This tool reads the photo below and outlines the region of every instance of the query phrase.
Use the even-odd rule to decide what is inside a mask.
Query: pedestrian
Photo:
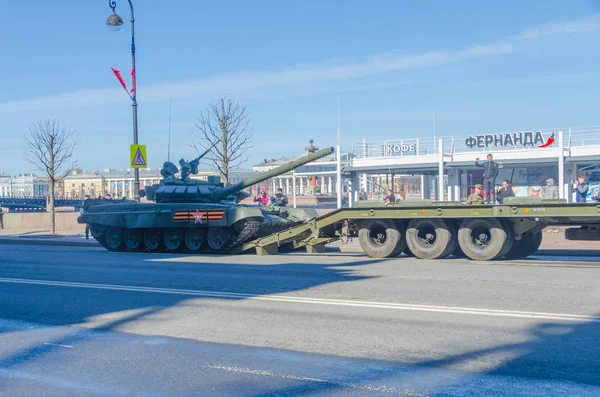
[[[261,205],[265,205],[265,206],[269,204],[269,197],[268,199],[266,190],[263,189],[258,196],[254,197],[254,202],[258,202],[260,206]]]
[[[580,203],[584,203],[586,202],[586,198],[589,188],[589,184],[585,179],[584,175],[580,175],[577,181],[572,181],[572,188],[575,193],[576,191],[576,202]]]
[[[546,187],[542,188],[542,198],[544,199],[548,199],[555,200],[559,199],[559,190],[557,186],[554,186],[554,179],[550,178],[546,180]]]
[[[283,192],[282,188],[277,188],[277,192],[273,198],[272,199],[273,202],[277,205],[282,207],[286,207],[288,203],[288,199],[286,195],[283,194]]]
[[[493,196],[495,196],[494,188],[495,184],[495,180],[498,175],[498,167],[497,163],[493,161],[493,155],[488,153],[487,158],[487,162],[484,164],[479,164],[479,158],[476,158],[475,165],[476,167],[484,168],[483,183],[483,187],[485,194],[486,203],[494,203]]]
[[[481,184],[476,184],[475,187],[475,192],[469,195],[466,202],[467,205],[474,205],[472,204],[479,205],[484,204],[484,202],[483,198],[481,194],[483,187]]]
[[[392,191],[389,188],[386,193],[387,193],[383,200],[385,204],[386,205],[388,205],[390,203],[391,203],[395,202],[395,198]]]
[[[80,213],[85,213],[89,207],[91,203],[89,194],[88,193],[85,197],[82,208],[81,207]],[[87,241],[89,239],[90,225],[91,224],[86,223],[85,232],[85,237]]]
[[[499,204],[503,204],[503,200],[507,197],[515,197],[514,191],[510,185],[510,183],[507,179],[502,182],[502,186],[499,190],[497,194],[496,199],[497,200]]]
[[[3,219],[3,215],[4,215],[2,207],[0,207],[0,229],[4,229]]]
[[[401,188],[398,193],[399,199],[400,200],[405,200],[406,198],[406,190],[402,188]]]

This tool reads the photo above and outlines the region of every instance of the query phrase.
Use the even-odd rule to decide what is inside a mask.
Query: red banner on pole
[[[133,68],[132,68],[131,72],[132,80],[132,88],[130,92],[130,93],[134,93],[132,92],[136,91],[135,73],[135,72]]]
[[[115,69],[111,67],[112,70],[115,75],[125,90],[127,92],[128,92],[125,81],[123,79],[120,73],[120,71]]]

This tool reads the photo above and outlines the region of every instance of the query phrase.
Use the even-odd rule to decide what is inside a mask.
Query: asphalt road
[[[600,263],[590,258],[539,258],[521,261],[478,263],[466,260],[423,261],[410,258],[376,260],[357,254],[254,256],[203,256],[109,253],[100,248],[0,245],[0,396],[352,396],[375,395],[425,396],[600,396]]]

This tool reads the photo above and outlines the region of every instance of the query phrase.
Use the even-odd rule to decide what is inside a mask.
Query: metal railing
[[[558,147],[558,132],[563,130],[563,143],[565,148],[592,146],[600,146],[600,126],[586,126],[583,127],[558,128],[477,134],[440,137],[442,141],[442,148],[445,154],[476,152],[521,151],[536,148],[547,141],[553,132],[555,140],[551,147]],[[439,154],[439,146],[437,139],[432,138],[411,138],[377,141],[364,141],[352,144],[352,154],[354,158],[380,158],[416,156]],[[511,137],[506,140],[507,134]],[[486,141],[486,136],[490,136]]]

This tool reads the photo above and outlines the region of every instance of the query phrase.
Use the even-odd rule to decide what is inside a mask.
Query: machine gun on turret
[[[179,161],[181,168],[180,175],[181,180],[185,181],[190,173],[194,175],[198,173],[198,167],[200,160],[214,148],[217,144],[221,142],[220,140],[212,145],[195,159],[189,162],[185,161],[182,157]]]

